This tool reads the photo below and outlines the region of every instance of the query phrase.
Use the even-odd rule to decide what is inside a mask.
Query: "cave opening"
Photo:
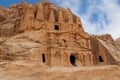
[[[73,66],[77,66],[75,65],[76,59],[75,55],[71,55],[70,58],[70,62]]]
[[[45,54],[43,52],[42,57],[42,62],[45,63]]]
[[[103,56],[99,56],[99,62],[104,62],[103,58],[101,57]]]
[[[59,30],[59,26],[57,25],[55,25],[54,29],[57,30]]]

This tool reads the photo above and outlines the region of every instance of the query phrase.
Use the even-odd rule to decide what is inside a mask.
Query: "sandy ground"
[[[48,67],[44,67],[40,64],[38,63],[40,62],[24,62],[20,61],[12,62],[5,61],[1,61],[0,64],[0,80],[120,80],[120,67],[116,65],[109,65],[99,66],[79,67]]]

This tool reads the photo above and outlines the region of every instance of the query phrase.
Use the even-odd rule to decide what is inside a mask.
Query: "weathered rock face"
[[[117,55],[120,59],[120,39],[119,37],[116,41],[115,39],[115,43],[117,48],[116,47]]]
[[[33,5],[26,3],[22,3],[18,5],[14,5],[7,9],[1,8],[0,7],[1,15],[0,26],[1,38],[5,38],[4,43],[1,44],[2,50],[0,54],[1,58],[1,59],[14,60],[28,60],[39,61],[41,64],[49,66],[84,66],[95,65],[100,63],[107,64],[117,64],[116,58],[115,60],[108,51],[106,54],[106,47],[101,43],[103,42],[98,41],[96,37],[91,36],[83,30],[81,22],[79,18],[70,11],[70,9],[65,9],[61,7],[57,7],[53,4],[48,2],[42,2],[34,5]],[[100,38],[104,38],[106,41],[106,37],[100,37]],[[108,38],[112,41],[111,37],[107,37]],[[1,16],[3,15],[7,15],[7,17]],[[95,46],[98,45],[99,43],[99,46]]]
[[[73,14],[72,13],[69,9],[64,9],[60,7],[56,7],[54,4],[50,3],[42,2],[43,3],[39,3],[35,5],[27,4],[23,3],[20,5],[18,5],[19,13],[20,16],[21,14],[21,18],[18,20],[17,24],[20,25],[16,27],[16,32],[22,32],[34,30],[54,30],[54,26],[56,25],[56,30],[58,26],[59,28],[59,30],[62,31],[69,31],[73,30],[74,31],[78,30],[79,31],[83,31],[82,26],[81,28],[81,23],[79,18]]]
[[[98,35],[93,37],[98,38],[106,42],[109,42],[110,43],[114,41],[111,35],[109,34],[104,34],[102,35]]]
[[[105,61],[105,58],[106,59],[106,63],[107,62],[111,64],[115,64],[113,63],[120,64],[120,52],[119,39],[115,40],[110,36],[112,35],[107,34],[101,35],[92,36],[92,38],[95,38],[91,40],[93,45],[92,45],[94,50],[93,51],[94,55],[95,53],[99,53],[95,55],[99,55],[98,54],[103,56]],[[106,58],[104,57],[106,56]]]
[[[119,38],[115,41],[119,48],[120,48],[120,38]]]
[[[2,7],[0,7],[0,31],[1,35],[0,33],[1,38],[2,36],[6,37],[4,36],[10,36],[14,34],[15,33],[16,21],[17,20],[19,16],[18,15],[18,10],[16,9],[16,5],[11,6],[10,8],[6,9]]]

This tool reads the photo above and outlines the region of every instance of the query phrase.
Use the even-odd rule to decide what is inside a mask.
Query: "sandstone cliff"
[[[110,34],[98,35],[91,35],[85,32],[82,26],[82,24],[79,17],[78,17],[71,12],[70,9],[63,9],[65,8],[55,6],[53,3],[43,1],[34,5],[27,3],[23,2],[19,4],[10,6],[9,8],[4,8],[0,5],[0,80],[119,80],[120,78],[120,67],[117,65],[120,65],[120,37],[116,40],[113,39]]]
[[[120,51],[119,40],[115,41],[116,40],[113,40],[111,36],[107,34],[105,35],[93,36],[84,31],[80,18],[73,14],[70,9],[63,9],[65,8],[55,6],[53,3],[47,2],[41,2],[34,5],[23,2],[17,5],[13,5],[8,8],[6,8],[0,7],[0,37],[0,59],[3,60],[22,60],[35,61],[39,61],[42,65],[47,66],[85,66],[96,65],[117,64],[119,63],[120,55]]]
[[[101,43],[105,46],[103,47],[107,47],[106,48],[115,59],[119,62],[120,62],[120,45],[119,47],[120,41],[119,43],[120,39],[119,38],[115,40],[112,38],[110,34],[106,34],[102,35],[96,35],[95,37],[95,35],[93,36],[101,42],[99,43]]]

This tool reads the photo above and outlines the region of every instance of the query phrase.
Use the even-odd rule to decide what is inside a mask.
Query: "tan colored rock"
[[[36,12],[36,19],[39,20],[44,20],[43,10],[43,6],[40,2],[40,4],[38,4]]]
[[[110,51],[110,46],[106,44],[112,42],[114,43],[114,41],[110,35],[96,36],[92,36],[85,32],[82,26],[82,24],[80,18],[73,14],[70,10],[71,9],[65,9],[61,7],[57,7],[53,4],[49,2],[44,2],[38,3],[34,5],[22,2],[21,4],[15,5],[7,9],[1,9],[1,11],[8,17],[4,19],[1,18],[0,32],[2,38],[7,37],[9,38],[0,46],[4,49],[3,50],[1,55],[1,59],[8,60],[23,60],[33,61],[37,62],[38,61],[44,66],[66,66],[64,67],[73,66],[85,66],[109,64],[118,64],[119,60],[117,54],[118,53],[113,53],[114,49]]]
[[[64,9],[60,7],[59,8],[58,15],[59,13],[58,22],[62,23],[63,21],[64,23],[64,20],[63,13]]]
[[[103,41],[109,42],[113,42],[113,39],[111,35],[109,34],[104,34],[102,35],[98,35],[94,37],[104,40]]]
[[[55,21],[55,17],[53,8],[50,12],[50,16],[49,21],[54,23]]]
[[[14,28],[15,24],[7,23],[9,24],[2,25],[1,30],[1,36],[9,36],[13,35],[13,34],[15,30],[14,31],[15,27]]]

